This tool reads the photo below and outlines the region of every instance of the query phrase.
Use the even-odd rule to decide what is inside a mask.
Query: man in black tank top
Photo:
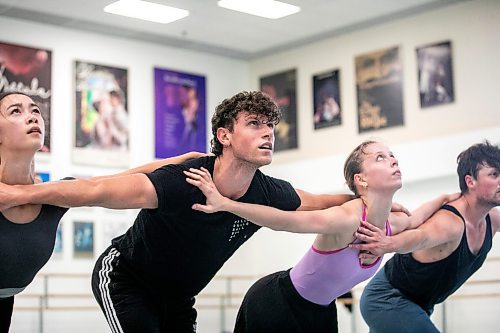
[[[92,280],[93,292],[104,313],[112,331],[125,333],[138,332],[196,332],[196,311],[193,307],[195,297],[208,283],[231,255],[258,230],[259,226],[230,213],[206,214],[192,210],[193,203],[203,203],[205,198],[201,191],[186,182],[184,172],[192,168],[204,167],[210,172],[218,189],[224,196],[245,202],[267,205],[284,210],[319,209],[340,205],[350,199],[351,195],[315,195],[294,189],[288,182],[265,175],[257,169],[272,162],[274,139],[274,128],[280,118],[279,108],[266,94],[257,91],[240,93],[223,101],[217,108],[212,120],[212,156],[203,157],[177,165],[168,165],[150,173],[129,175],[123,177],[69,181],[22,188],[12,188],[0,184],[0,209],[27,203],[46,203],[65,207],[98,206],[117,209],[142,208],[134,224],[124,235],[117,237],[97,261]]]
[[[422,225],[415,229],[405,231],[396,236],[380,238],[376,236],[378,230],[360,230],[359,238],[368,243],[356,248],[370,251],[376,255],[392,252],[397,252],[373,278],[364,290],[360,302],[361,312],[372,333],[435,333],[439,331],[432,322],[430,318],[434,305],[442,302],[462,285],[483,263],[491,247],[493,235],[500,230],[500,148],[487,142],[471,146],[459,155],[457,169],[462,197],[444,206]]]

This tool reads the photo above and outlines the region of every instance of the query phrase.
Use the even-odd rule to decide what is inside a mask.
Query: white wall
[[[339,153],[345,154],[361,141],[373,136],[381,137],[389,144],[409,142],[477,129],[500,125],[500,112],[498,106],[500,102],[499,87],[500,63],[498,55],[500,51],[500,2],[493,0],[481,0],[462,3],[412,17],[390,22],[322,41],[303,47],[251,61],[251,79],[254,87],[259,87],[259,77],[297,68],[297,85],[299,149],[276,154],[274,165],[307,159],[313,159]],[[358,135],[356,105],[356,92],[354,58],[359,55],[399,45],[403,66],[403,86],[405,126],[395,127]],[[451,39],[456,102],[451,104],[421,110],[419,104],[416,56],[415,47]],[[312,76],[336,68],[340,69],[340,89],[342,105],[342,125],[314,131],[312,117]]]
[[[361,141],[374,135],[390,145],[400,160],[405,186],[397,195],[397,200],[411,208],[440,193],[457,191],[458,187],[454,174],[456,154],[468,146],[484,139],[500,144],[500,97],[498,93],[500,72],[500,32],[500,1],[483,0],[463,3],[424,14],[383,24],[256,60],[249,63],[133,41],[106,37],[49,26],[0,18],[0,40],[53,49],[53,152],[50,161],[38,160],[42,172],[50,170],[55,178],[71,174],[101,174],[113,171],[73,165],[71,161],[72,134],[73,90],[73,61],[79,59],[128,68],[131,124],[131,167],[149,161],[153,156],[153,67],[157,66],[204,74],[207,78],[207,96],[209,114],[222,99],[238,91],[258,87],[259,76],[294,68],[298,69],[298,95],[299,149],[277,153],[273,165],[264,169],[268,174],[290,180],[294,186],[316,193],[346,191],[342,177],[342,164],[348,152]],[[368,134],[357,135],[354,59],[356,55],[395,45],[401,46],[403,61],[405,126],[387,129]],[[237,252],[221,270],[221,274],[265,274],[292,266],[312,243],[313,235],[296,235],[262,230]],[[456,102],[448,105],[419,110],[415,47],[450,39],[453,44],[453,64]],[[312,74],[340,67],[343,120],[342,126],[313,131],[312,119]],[[449,308],[448,332],[493,331],[500,323],[499,317],[494,315],[500,308],[500,299],[493,298],[479,302],[452,301]],[[106,332],[101,313],[71,313],[74,323],[65,321],[55,314],[45,320],[49,332]],[[74,261],[69,251],[64,258],[50,261],[44,271],[90,272],[93,261]],[[220,313],[213,310],[199,310],[199,332],[219,332]],[[36,313],[19,312],[14,315],[13,332],[33,332],[37,327]],[[98,221],[110,218],[132,218],[136,212],[125,212],[118,215],[97,209],[74,210],[67,218],[91,215]],[[339,310],[341,332],[350,332],[351,321],[345,311]],[[368,332],[357,313],[354,322],[359,332]],[[230,329],[234,320],[235,311],[227,312],[226,329]],[[498,271],[486,266],[480,273],[495,277]],[[223,290],[224,286],[215,280],[206,290]],[[241,283],[238,291],[245,291],[249,284]],[[500,255],[497,245],[493,253]],[[440,322],[439,309],[435,320]]]

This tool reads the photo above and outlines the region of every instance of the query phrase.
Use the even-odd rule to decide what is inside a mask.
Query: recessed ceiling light
[[[183,18],[189,15],[189,11],[177,8],[139,0],[119,0],[103,8],[105,12],[150,21],[160,23],[169,23]]]
[[[218,0],[218,6],[225,8],[263,17],[272,19],[276,19],[296,13],[300,11],[300,7],[292,5],[278,1],[270,0]]]

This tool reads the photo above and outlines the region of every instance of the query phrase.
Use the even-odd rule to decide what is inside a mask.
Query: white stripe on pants
[[[99,289],[101,294],[104,310],[105,315],[112,332],[115,333],[124,333],[118,319],[110,296],[109,285],[110,281],[109,274],[113,269],[111,264],[113,260],[119,256],[120,254],[115,248],[111,248],[108,254],[103,258],[101,270],[99,272]]]

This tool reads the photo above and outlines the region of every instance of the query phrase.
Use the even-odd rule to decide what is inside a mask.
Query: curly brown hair
[[[281,118],[281,113],[276,103],[267,95],[259,91],[243,91],[230,98],[223,100],[222,103],[217,106],[211,121],[212,125],[212,132],[213,138],[211,141],[211,151],[214,155],[219,156],[223,154],[223,147],[217,137],[217,132],[218,128],[225,128],[232,132],[234,124],[240,112],[245,112],[265,118],[268,123],[278,124]]]

